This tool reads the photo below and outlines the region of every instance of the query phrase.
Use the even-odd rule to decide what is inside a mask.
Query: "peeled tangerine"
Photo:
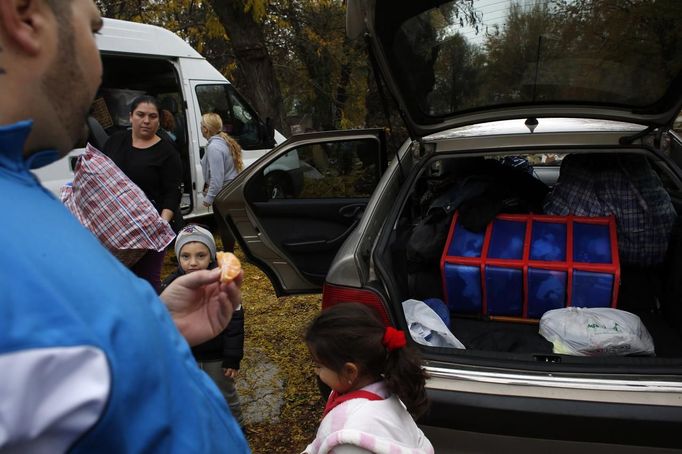
[[[220,282],[229,283],[239,275],[241,271],[241,264],[238,258],[232,253],[219,251],[217,254],[217,263],[221,270]]]

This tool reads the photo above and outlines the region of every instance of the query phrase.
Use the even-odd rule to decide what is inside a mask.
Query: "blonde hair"
[[[230,149],[234,163],[236,171],[240,173],[243,169],[242,151],[241,147],[236,140],[223,131],[223,123],[221,117],[215,113],[207,113],[202,116],[201,126],[207,129],[209,136],[219,135],[228,145]]]

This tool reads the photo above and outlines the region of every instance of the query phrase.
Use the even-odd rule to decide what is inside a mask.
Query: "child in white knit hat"
[[[202,269],[207,269],[215,267],[210,266],[211,262],[215,262],[216,254],[216,246],[213,235],[206,229],[195,224],[189,224],[182,229],[178,234],[175,241],[175,252],[179,265],[179,271],[183,274]]]
[[[239,398],[235,386],[234,380],[237,376],[243,354],[244,334],[244,313],[241,307],[233,313],[232,319],[226,329],[213,339],[192,348],[192,352],[199,366],[203,370],[214,380],[227,402],[234,417],[243,429],[243,420]],[[164,280],[161,286],[162,290],[174,280],[181,275],[204,269],[211,269],[216,267],[216,246],[214,238],[210,231],[195,224],[188,224],[178,234],[175,241],[175,253],[179,264],[178,269]]]

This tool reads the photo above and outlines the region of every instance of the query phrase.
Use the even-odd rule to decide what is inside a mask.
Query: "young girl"
[[[205,153],[201,163],[205,184],[203,192],[204,198],[204,206],[209,207],[218,193],[225,184],[236,177],[243,168],[242,151],[240,145],[231,137],[223,131],[223,123],[221,117],[215,113],[207,113],[202,116],[201,129],[202,134],[208,141]]]
[[[226,329],[216,337],[192,348],[192,353],[200,368],[206,372],[215,382],[230,408],[233,415],[243,430],[243,419],[239,397],[236,389],[234,380],[237,376],[243,354],[244,336],[244,311],[240,307],[233,315],[231,320]],[[209,230],[197,225],[191,224],[186,226],[179,232],[175,241],[175,252],[179,265],[177,270],[166,278],[162,284],[162,290],[181,275],[204,269],[211,269],[216,267],[216,246],[213,236]]]
[[[405,333],[384,325],[376,312],[361,303],[343,303],[325,310],[312,321],[305,335],[305,341],[315,363],[315,370],[321,381],[332,389],[315,439],[305,450],[306,454],[414,453],[434,453],[432,445],[417,426],[413,418],[422,414],[426,408],[425,375],[415,351],[406,342]]]

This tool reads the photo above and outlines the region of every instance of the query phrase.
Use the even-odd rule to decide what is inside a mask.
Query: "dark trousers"
[[[208,374],[215,383],[219,389],[229,407],[232,414],[241,427],[244,425],[244,421],[241,409],[240,399],[236,389],[234,379],[225,376],[222,367],[222,361],[198,361],[197,363],[200,368]]]
[[[160,278],[161,272],[166,252],[165,248],[163,251],[159,252],[153,250],[149,250],[137,263],[130,268],[137,276],[148,281],[150,283],[157,293],[159,293],[161,281]]]

